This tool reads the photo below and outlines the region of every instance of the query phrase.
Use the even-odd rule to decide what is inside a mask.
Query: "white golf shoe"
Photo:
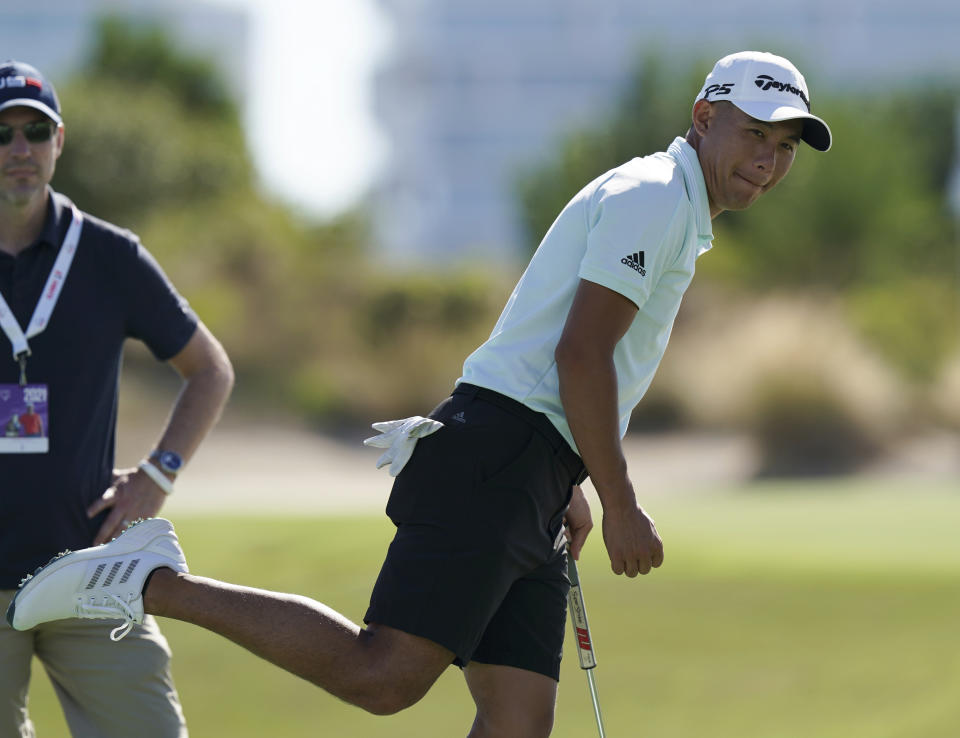
[[[144,615],[142,589],[149,572],[164,566],[178,572],[188,573],[186,561],[171,522],[160,517],[136,522],[109,543],[73,552],[64,552],[23,580],[6,613],[7,620],[14,629],[23,631],[45,622],[67,618],[122,619],[124,623],[110,633],[111,640],[118,641],[132,629],[134,623],[142,623]]]

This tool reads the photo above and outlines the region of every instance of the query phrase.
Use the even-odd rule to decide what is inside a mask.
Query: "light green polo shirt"
[[[619,391],[619,422],[621,437],[625,435],[632,412],[648,388],[664,354],[681,300],[694,275],[696,258],[710,248],[713,237],[706,186],[695,150],[679,136],[664,152],[632,160],[600,176],[578,193],[566,206],[550,228],[514,290],[488,340],[467,358],[459,382],[466,382],[497,391],[547,415],[573,448],[577,449],[560,400],[558,374],[554,354],[580,279],[591,281],[624,295],[638,306],[637,316],[613,352]]]

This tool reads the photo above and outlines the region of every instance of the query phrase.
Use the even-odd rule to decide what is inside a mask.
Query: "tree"
[[[129,227],[139,226],[149,211],[215,197],[253,187],[253,169],[235,104],[228,97],[225,86],[209,62],[182,54],[160,28],[138,28],[112,17],[99,24],[89,56],[75,78],[61,90],[67,142],[58,167],[54,185],[70,193],[78,205],[107,219]]]
[[[517,186],[521,207],[521,220],[532,252],[566,203],[590,181],[604,172],[636,156],[664,149],[675,136],[686,132],[692,104],[691,90],[699,89],[702,81],[694,70],[700,67],[692,64],[677,75],[675,63],[667,65],[662,55],[650,54],[639,61],[611,120],[602,122],[595,128],[575,132],[560,143],[555,156],[519,176]]]
[[[155,24],[139,25],[118,16],[105,15],[99,19],[95,35],[95,42],[84,65],[84,73],[91,78],[112,80],[135,88],[147,83],[163,87],[192,112],[235,124],[239,123],[238,109],[224,81],[210,58],[188,53],[173,46],[171,31]]]

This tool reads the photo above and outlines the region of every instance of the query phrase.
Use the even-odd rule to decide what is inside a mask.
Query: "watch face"
[[[179,455],[171,451],[164,451],[159,454],[158,461],[162,469],[170,473],[177,473],[183,465],[183,460]]]

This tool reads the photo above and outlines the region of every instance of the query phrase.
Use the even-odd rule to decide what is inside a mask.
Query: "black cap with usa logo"
[[[0,64],[0,111],[13,107],[20,106],[30,107],[39,110],[58,124],[62,124],[59,101],[53,87],[35,67],[22,62],[8,60]]]

